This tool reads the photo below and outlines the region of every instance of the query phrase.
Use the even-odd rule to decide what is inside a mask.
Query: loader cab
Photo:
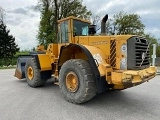
[[[88,34],[89,23],[75,19],[73,19],[73,36],[87,36]]]
[[[77,36],[87,36],[89,33],[89,29],[90,23],[89,21],[78,18],[71,16],[66,18],[65,18],[58,21],[58,43],[60,44],[64,44],[75,43],[74,37],[75,38]]]

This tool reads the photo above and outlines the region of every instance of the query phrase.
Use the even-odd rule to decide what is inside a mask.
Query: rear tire
[[[36,60],[33,58],[29,59],[26,63],[25,68],[25,74],[27,81],[28,85],[31,87],[35,87],[44,86],[47,80],[45,80],[41,79],[40,70],[38,68]]]
[[[88,62],[88,61],[77,59],[73,59],[75,60],[69,60],[64,63],[61,68],[59,76],[59,84],[61,91],[62,94],[65,99],[70,102],[77,104],[83,103],[90,100],[91,99],[96,95],[97,91],[94,74],[93,73],[90,65]]]

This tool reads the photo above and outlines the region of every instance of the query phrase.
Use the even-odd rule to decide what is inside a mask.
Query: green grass
[[[12,69],[17,67],[14,66],[8,67],[4,67],[0,66],[0,70],[3,69]]]

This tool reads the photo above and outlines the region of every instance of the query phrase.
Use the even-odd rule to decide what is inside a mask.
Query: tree
[[[160,57],[160,44],[158,44],[156,52],[157,57]]]
[[[113,18],[108,21],[107,26],[108,24],[107,28],[109,33],[111,32],[119,35],[120,34],[130,34],[143,35],[144,33],[144,29],[145,27],[143,23],[141,22],[140,17],[139,15],[135,14],[128,14],[122,11],[118,13],[113,16]],[[111,30],[113,31],[110,31]]]
[[[115,26],[113,26],[113,18],[112,20],[111,18],[107,20],[106,25],[106,30],[108,35],[114,35],[115,33]]]
[[[40,8],[41,12],[41,19],[39,27],[38,38],[40,44],[42,43],[46,45],[46,47],[48,43],[53,43],[57,42],[56,39],[58,31],[58,25],[57,20],[59,20],[66,17],[71,16],[73,16],[81,18],[89,19],[91,15],[91,12],[87,10],[86,6],[83,6],[81,2],[78,1],[80,0],[40,0],[39,3]]]
[[[3,21],[4,21],[4,17],[5,15],[4,10],[0,5],[0,20]]]
[[[160,57],[160,38],[156,41],[158,41],[157,52],[157,57]]]
[[[156,38],[152,35],[150,34],[145,34],[144,37],[149,41],[150,47],[150,55],[154,54],[153,53],[153,46],[151,45],[155,44],[158,45]]]
[[[92,14],[90,21],[92,21],[92,24],[95,25],[96,25],[96,31],[98,31],[101,27],[101,19],[99,15]]]
[[[160,57],[160,46],[157,41],[158,41],[153,35],[149,34],[145,34],[144,37],[149,41],[150,45],[150,55],[154,54],[153,53],[153,44],[156,44],[156,53],[157,57]]]
[[[52,20],[51,22],[51,17],[53,14],[51,10],[49,9],[49,5],[48,0],[45,1],[44,0],[41,6],[40,5],[41,9],[41,19],[39,27],[38,35],[38,39],[40,44],[43,44],[47,46],[47,43],[52,43],[50,42],[54,41],[54,39],[56,35],[55,36],[53,28],[54,26]]]
[[[15,43],[15,38],[11,35],[9,35],[10,30],[7,30],[7,26],[4,24],[2,20],[3,20],[1,17],[0,22],[0,61],[5,61],[5,64],[8,64],[6,63],[11,64],[9,63],[13,60],[12,59],[16,53],[18,51],[19,51],[18,45]]]

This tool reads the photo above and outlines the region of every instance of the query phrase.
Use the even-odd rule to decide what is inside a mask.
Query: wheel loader
[[[58,21],[58,26],[57,43],[50,43],[46,50],[42,44],[37,47],[37,52],[30,53],[30,55],[19,56],[17,63],[17,67],[14,76],[20,79],[26,79],[29,86],[34,87],[44,86],[47,80],[53,77],[59,85],[62,95],[66,100],[72,103],[78,104],[83,103],[92,99],[96,94],[101,93],[108,90],[123,90],[140,84],[150,80],[156,75],[156,68],[150,65],[149,42],[144,38],[140,36],[136,35],[106,35],[106,22],[108,18],[108,15],[105,15],[101,22],[101,33],[96,35],[95,25],[92,25],[89,21],[72,16],[59,20]]]

